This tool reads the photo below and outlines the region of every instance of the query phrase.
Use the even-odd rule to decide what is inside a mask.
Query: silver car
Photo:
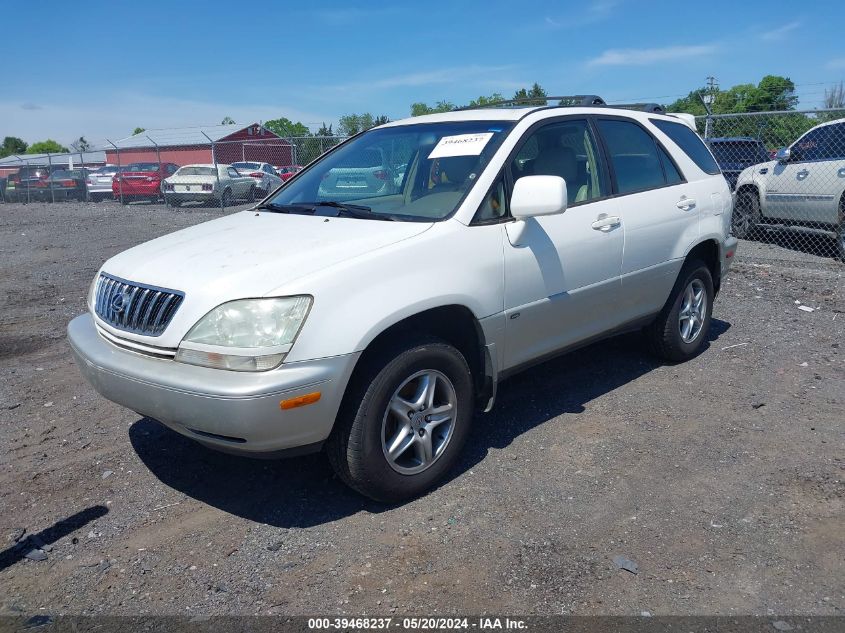
[[[105,199],[109,199],[113,198],[112,181],[115,175],[122,169],[117,166],[113,165],[106,165],[98,169],[89,173],[86,182],[89,200],[93,202],[98,202]]]
[[[319,188],[319,197],[340,200],[354,200],[364,197],[390,195],[397,193],[396,175],[393,169],[387,166],[384,154],[381,148],[370,147],[342,162],[340,166],[330,169],[324,176]]]

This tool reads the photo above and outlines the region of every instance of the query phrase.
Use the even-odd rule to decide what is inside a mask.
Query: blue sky
[[[151,128],[215,124],[227,115],[242,123],[285,116],[315,129],[321,122],[334,123],[341,114],[367,111],[397,119],[408,115],[411,102],[444,99],[457,103],[497,91],[510,96],[516,88],[538,81],[551,94],[599,94],[609,101],[648,100],[667,102],[703,84],[707,74],[716,76],[722,87],[759,80],[765,74],[788,75],[796,84],[802,106],[818,106],[825,88],[845,78],[845,46],[842,35],[845,2],[745,2],[647,3],[630,0],[584,0],[577,2],[443,0],[411,3],[297,2],[131,2],[53,2],[35,12],[27,2],[12,2],[2,10],[5,25],[30,25],[39,37],[22,36],[20,47],[6,29],[0,47],[5,70],[15,69],[15,56],[26,55],[27,63],[17,72],[5,72],[0,97],[0,136],[17,135],[30,142],[51,137],[66,143],[82,134],[91,141],[127,136],[136,125]]]

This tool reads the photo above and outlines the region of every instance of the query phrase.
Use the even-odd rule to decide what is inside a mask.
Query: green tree
[[[334,133],[332,129],[332,124],[329,124],[327,127],[324,121],[315,136],[334,136]]]
[[[0,157],[4,157],[12,155],[22,154],[26,152],[27,148],[27,144],[21,138],[6,136],[3,141],[2,147],[0,147]]]
[[[136,127],[133,132],[133,135],[137,135],[142,133],[145,132],[145,128],[141,127]]]
[[[352,114],[341,116],[339,120],[338,131],[341,135],[349,136],[371,128],[375,125],[375,120],[372,114],[368,113],[358,114]]]
[[[83,135],[79,137],[79,138],[71,144],[73,148],[77,151],[82,152],[87,152],[91,149],[90,145]]]
[[[280,118],[271,120],[264,122],[264,127],[279,136],[286,137],[301,137],[310,136],[310,129],[300,122],[295,123],[285,117]]]
[[[52,139],[47,139],[47,140],[34,143],[30,145],[26,152],[28,154],[57,153],[68,153],[68,149]]]
[[[455,105],[453,103],[443,100],[437,102],[433,107],[421,102],[413,103],[411,106],[411,116],[413,117],[450,111],[455,109]]]
[[[541,106],[546,105],[546,91],[536,82],[527,91],[524,87],[516,91],[513,97],[513,100],[517,101],[519,105],[537,105]]]
[[[845,85],[841,80],[838,85],[833,87],[829,90],[825,88],[824,103],[824,107],[829,109],[834,108],[845,108]]]
[[[235,124],[235,122],[231,117],[227,116],[221,121],[221,125],[230,125]]]
[[[385,115],[380,115],[374,119],[374,126],[383,125],[390,122],[390,118]]]
[[[496,92],[488,96],[480,96],[476,99],[472,100],[468,105],[468,107],[482,107],[490,105],[494,103],[503,101],[505,100],[504,96],[500,93]]]

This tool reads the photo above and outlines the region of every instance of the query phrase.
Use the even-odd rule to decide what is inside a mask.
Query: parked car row
[[[139,200],[159,201],[163,197],[177,205],[190,200],[217,201],[225,204],[226,200],[263,198],[303,168],[298,165],[275,167],[267,163],[243,161],[229,165],[217,165],[217,174],[213,164],[180,166],[173,163],[141,162],[120,166],[108,165],[95,169],[85,168],[69,169],[63,165],[26,165],[4,179],[4,200],[8,202],[77,200],[97,202],[107,199],[122,200],[124,204]],[[209,190],[209,179],[202,179],[210,175],[214,183]],[[171,183],[169,179],[178,175]]]

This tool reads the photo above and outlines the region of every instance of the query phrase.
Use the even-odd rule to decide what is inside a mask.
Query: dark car
[[[755,164],[770,161],[769,153],[762,141],[751,137],[725,137],[705,139],[712,152],[721,170],[731,189],[735,189],[738,176],[746,168]]]
[[[61,169],[66,169],[66,166],[32,165],[23,165],[16,174],[12,174],[7,178],[6,193],[6,199],[10,202],[26,202],[34,198],[41,185],[47,180],[52,172]]]
[[[42,201],[61,201],[73,199],[80,201],[86,201],[86,180],[89,170],[85,169],[76,169],[72,170],[62,169],[55,169],[49,177],[35,184],[31,193],[35,199]]]

